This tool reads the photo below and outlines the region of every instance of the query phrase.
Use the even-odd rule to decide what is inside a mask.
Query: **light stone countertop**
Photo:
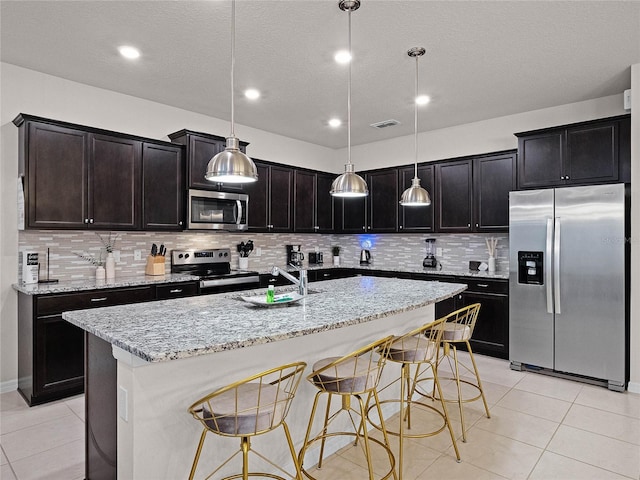
[[[463,284],[361,276],[310,283],[310,294],[299,302],[271,307],[258,307],[241,300],[240,296],[264,295],[267,289],[200,296],[67,312],[63,313],[63,319],[149,362],[160,362],[262,344],[362,323],[429,305],[458,294],[468,287]],[[291,287],[276,288],[276,293],[291,291]]]
[[[108,280],[96,281],[95,278],[83,278],[81,279],[48,284],[22,284],[18,283],[11,285],[15,290],[30,295],[42,295],[60,293],[70,293],[98,289],[131,287],[167,283],[180,283],[199,280],[197,276],[168,273],[164,275],[152,276],[142,274],[129,276],[118,276],[112,280]]]

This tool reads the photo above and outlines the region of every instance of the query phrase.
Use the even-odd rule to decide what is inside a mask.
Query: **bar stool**
[[[196,401],[187,411],[204,426],[197,449],[189,477],[190,480],[194,478],[195,473],[206,435],[210,432],[223,436],[240,438],[240,449],[213,471],[207,478],[211,477],[237,455],[242,452],[242,473],[226,477],[225,479],[239,478],[246,479],[250,476],[259,476],[284,480],[285,478],[274,474],[249,472],[249,452],[252,452],[291,478],[302,480],[296,454],[285,419],[307,363],[297,362],[270,369],[221,388]],[[281,426],[283,427],[296,471],[295,478],[279,466],[251,448],[250,437],[263,434]]]
[[[315,396],[307,430],[302,447],[299,453],[299,462],[302,473],[310,479],[315,479],[304,467],[305,455],[313,443],[320,441],[320,449],[317,467],[322,467],[326,438],[345,435],[355,437],[354,445],[360,444],[364,451],[368,467],[369,479],[373,480],[373,469],[371,457],[371,441],[384,448],[389,458],[390,468],[381,479],[387,479],[392,475],[396,480],[395,461],[384,425],[377,388],[385,362],[386,354],[393,337],[389,336],[361,348],[342,357],[330,357],[317,361],[313,366],[313,372],[306,377],[319,390]],[[381,420],[384,442],[370,437],[367,431],[366,416],[367,407],[372,398]],[[319,400],[323,394],[327,394],[327,402],[322,429],[316,436],[310,438],[313,424]],[[341,412],[347,412],[354,430],[350,432],[343,431],[329,432],[328,428]],[[341,397],[341,408],[331,415],[331,399],[335,394]],[[351,407],[351,397],[357,398],[358,409]],[[358,424],[354,421],[353,412],[359,416]],[[361,397],[366,394],[366,401]]]
[[[440,365],[445,358],[447,359],[452,375],[448,380],[455,380],[457,388],[457,398],[444,401],[458,403],[462,428],[462,440],[466,443],[466,431],[463,405],[482,398],[487,418],[490,418],[490,414],[477,367],[469,340],[472,336],[481,305],[479,302],[462,308],[451,313],[444,317],[446,321],[442,327],[443,331],[442,340],[443,348],[437,362],[437,368],[440,369]],[[460,361],[457,352],[457,343],[464,344],[470,357],[472,368]],[[463,398],[461,384],[470,385],[478,394],[470,398]],[[460,373],[460,367],[475,377],[475,381],[464,380]],[[453,362],[451,356],[453,354]]]
[[[380,403],[388,403],[399,402],[400,406],[399,417],[399,431],[395,432],[388,429],[388,433],[399,437],[398,473],[401,480],[403,473],[403,442],[405,438],[423,438],[436,435],[447,428],[449,432],[456,456],[457,462],[461,459],[456,440],[445,403],[442,399],[442,391],[437,373],[436,364],[443,332],[442,327],[446,319],[442,318],[421,326],[401,336],[394,337],[387,353],[387,361],[401,363],[400,390],[400,399],[385,400]],[[440,416],[444,423],[437,429],[425,432],[409,433],[405,431],[405,421],[407,430],[411,430],[411,410],[413,405],[418,405]],[[433,388],[438,392],[440,403],[442,411],[429,404],[413,400],[418,381],[433,380]],[[433,376],[418,378],[427,371],[432,372]],[[411,368],[414,364],[416,369],[415,376],[411,376]],[[374,424],[377,429],[382,427]]]

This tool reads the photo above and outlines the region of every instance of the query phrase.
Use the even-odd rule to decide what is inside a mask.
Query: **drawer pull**
[[[323,277],[328,277],[331,275],[329,273],[325,273],[324,272]]]
[[[487,284],[477,284],[478,287],[486,288],[490,286]]]
[[[184,290],[180,288],[178,288],[170,290],[170,293],[180,293]]]
[[[90,301],[93,302],[99,302],[106,301],[107,299],[107,297],[102,297],[98,298],[91,298]]]

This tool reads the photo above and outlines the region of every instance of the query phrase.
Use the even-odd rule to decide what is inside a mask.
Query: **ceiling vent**
[[[379,129],[381,129],[398,125],[401,123],[399,121],[392,119],[388,119],[390,120],[387,120],[371,124],[370,126]]]

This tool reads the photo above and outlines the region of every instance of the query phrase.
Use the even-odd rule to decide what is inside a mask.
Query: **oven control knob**
[[[190,254],[186,253],[184,256],[185,260],[187,258],[189,258]]]
[[[224,257],[227,257],[228,256],[228,252],[224,252]]]
[[[179,258],[183,258],[183,254],[179,254],[178,257]]]
[[[219,257],[222,257],[223,255],[222,251],[221,253],[220,251],[218,254]]]

